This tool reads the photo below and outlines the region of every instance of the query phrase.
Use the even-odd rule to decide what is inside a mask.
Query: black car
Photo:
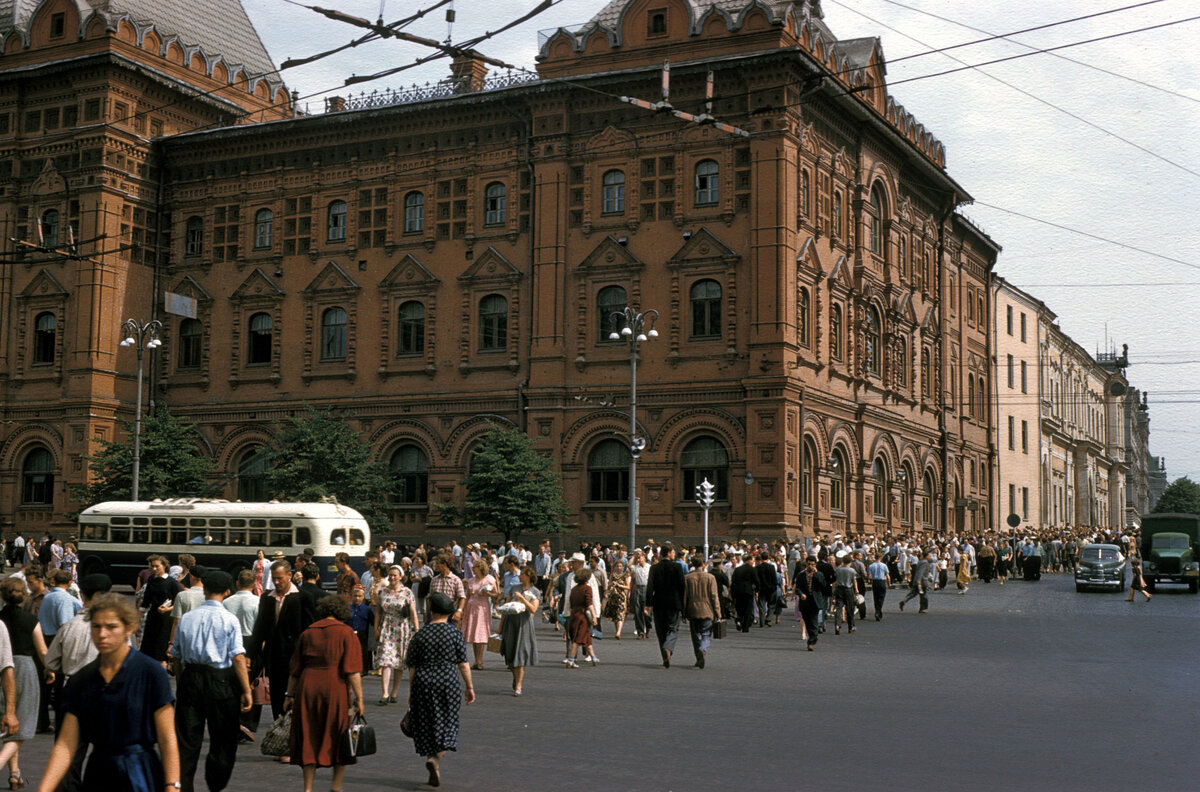
[[[1082,592],[1087,587],[1112,587],[1119,591],[1124,591],[1126,583],[1126,560],[1118,546],[1109,544],[1088,544],[1081,549],[1074,574],[1076,590]]]

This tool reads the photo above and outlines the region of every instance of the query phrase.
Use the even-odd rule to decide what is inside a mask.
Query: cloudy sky
[[[826,21],[840,39],[875,36],[882,40],[892,95],[946,145],[948,170],[977,200],[962,210],[1004,248],[996,272],[1048,305],[1066,333],[1090,353],[1129,346],[1131,384],[1149,393],[1152,453],[1165,457],[1168,477],[1200,477],[1200,322],[1195,317],[1200,288],[1200,26],[1196,0],[1017,0],[1001,3],[953,0],[823,0]],[[286,0],[243,0],[276,64],[350,42],[360,32]],[[380,40],[281,75],[318,112],[326,94],[347,94],[343,79],[411,63],[428,51],[413,44]],[[538,0],[456,0],[454,28],[448,31],[443,6],[405,28],[413,34],[456,42],[494,30],[534,8]],[[585,24],[604,4],[604,0],[559,0],[550,10],[478,47],[486,54],[532,69],[540,30]],[[362,17],[393,22],[416,12],[412,1],[372,0],[324,0],[324,5]],[[439,61],[356,87],[354,92],[436,81],[447,75],[446,61]],[[1118,34],[1128,34],[935,77],[938,72]],[[921,53],[1045,25],[1044,29],[934,54]],[[1127,9],[1066,24],[1052,24],[1120,8]]]

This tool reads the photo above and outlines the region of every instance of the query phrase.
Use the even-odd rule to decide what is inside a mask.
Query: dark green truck
[[[1153,591],[1158,583],[1186,584],[1193,595],[1200,589],[1200,563],[1197,559],[1196,548],[1200,541],[1200,516],[1180,513],[1147,514],[1142,520],[1139,550],[1142,561],[1144,580],[1149,590]]]

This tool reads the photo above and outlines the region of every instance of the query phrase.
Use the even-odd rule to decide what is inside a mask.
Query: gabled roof
[[[124,17],[139,27],[152,26],[163,40],[178,37],[180,44],[186,48],[199,47],[210,57],[222,56],[231,73],[239,64],[246,69],[250,78],[277,71],[276,67],[239,0],[71,0],[79,11],[80,19],[86,22],[94,13],[105,19],[108,25],[114,26]],[[32,15],[44,0],[0,0],[0,37],[15,29],[26,34]],[[278,82],[278,77],[272,74],[272,82]]]

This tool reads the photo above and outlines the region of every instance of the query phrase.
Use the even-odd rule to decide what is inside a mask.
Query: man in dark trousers
[[[292,584],[292,568],[285,559],[271,564],[271,575],[275,588],[261,595],[259,609],[250,643],[246,650],[251,663],[251,677],[257,677],[260,670],[265,670],[268,677],[273,718],[279,718],[283,713],[289,674],[289,663],[300,635],[315,619],[314,604],[311,598]]]
[[[731,581],[731,590],[736,616],[737,629],[742,632],[749,632],[753,619],[753,609],[758,586],[753,555],[748,555],[743,559],[743,563],[733,570]]]
[[[647,601],[653,612],[654,627],[659,644],[664,668],[670,668],[670,661],[675,645],[684,603],[684,591],[685,587],[683,570],[675,560],[675,549],[670,543],[664,543],[659,561],[652,566],[648,574]]]
[[[204,574],[202,578],[205,602],[180,618],[171,655],[176,663],[177,689],[175,720],[179,752],[181,787],[184,792],[192,792],[206,724],[209,732],[209,751],[205,765],[205,782],[210,792],[220,792],[227,786],[233,770],[240,734],[235,725],[239,719],[239,712],[249,711],[252,705],[251,692],[239,620],[221,604],[234,585],[231,576],[224,571],[214,570]]]
[[[758,589],[758,621],[760,627],[771,626],[771,613],[774,608],[778,587],[778,570],[766,551],[759,554],[756,570]]]
[[[695,657],[695,665],[701,669],[705,668],[707,651],[711,643],[713,620],[720,617],[720,606],[717,583],[715,577],[707,571],[707,562],[701,554],[695,554],[690,560],[691,571],[685,577],[684,609],[689,622],[689,629]]]
[[[818,616],[824,609],[824,594],[827,584],[825,577],[818,570],[816,557],[811,555],[806,558],[804,569],[797,573],[794,584],[799,601],[799,609],[805,625],[807,636],[807,649],[812,652],[818,639]]]
[[[910,600],[919,596],[920,613],[926,613],[928,609],[928,580],[931,576],[931,570],[936,567],[936,563],[933,559],[932,552],[920,560],[913,572],[911,580],[909,593],[899,604],[900,611],[904,611],[904,605]]]

